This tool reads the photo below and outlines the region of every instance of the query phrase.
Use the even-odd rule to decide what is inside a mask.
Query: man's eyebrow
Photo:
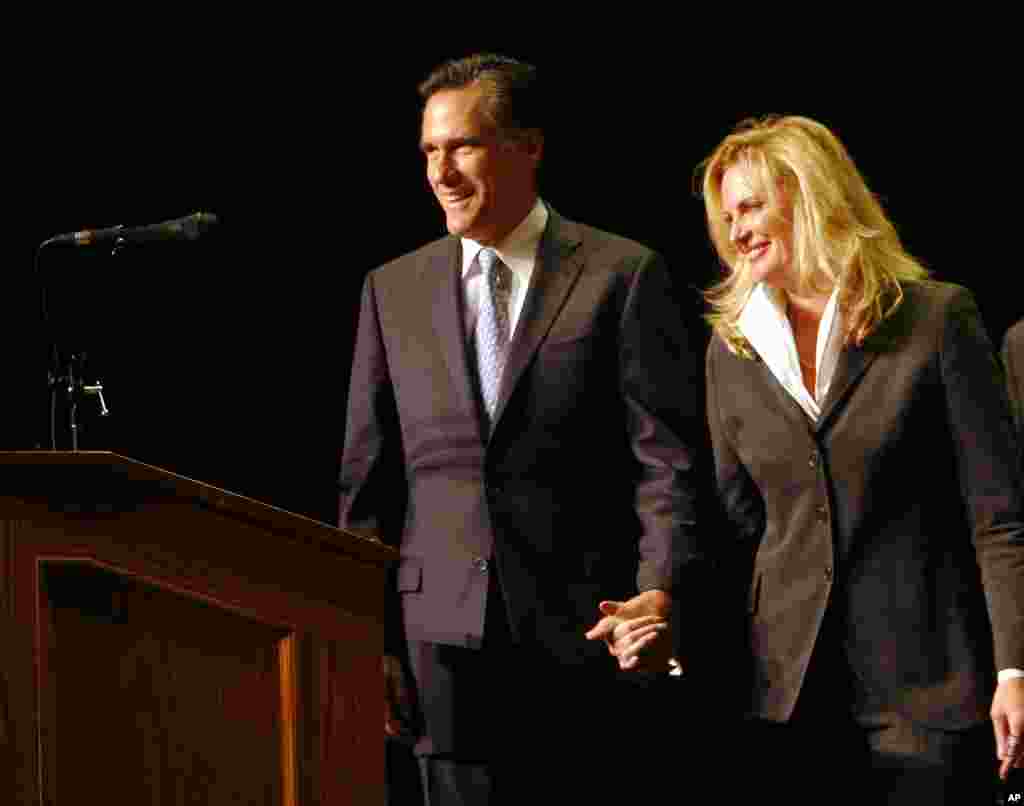
[[[443,144],[448,148],[457,148],[464,145],[480,145],[483,141],[483,137],[476,135],[467,135],[443,140]],[[419,146],[422,151],[429,147],[438,147],[438,142],[431,140],[421,140]]]

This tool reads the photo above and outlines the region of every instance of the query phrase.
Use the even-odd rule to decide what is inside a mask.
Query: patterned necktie
[[[493,418],[497,403],[501,377],[506,361],[510,332],[507,300],[508,286],[503,264],[493,249],[485,248],[478,253],[477,260],[484,274],[485,288],[481,295],[475,335],[475,342],[483,402],[489,418]]]

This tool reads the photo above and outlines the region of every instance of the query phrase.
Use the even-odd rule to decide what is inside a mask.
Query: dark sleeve
[[[639,544],[638,590],[671,589],[677,568],[699,557],[697,516],[704,424],[700,401],[699,359],[673,289],[663,259],[650,252],[632,278],[622,317],[620,355],[622,393],[626,408],[631,446],[640,467],[636,488],[635,506],[642,528]]]
[[[391,545],[399,546],[406,507],[407,491],[402,458],[401,436],[394,391],[390,377],[377,308],[372,275],[364,283],[349,391],[345,438],[339,478],[339,525],[343,528],[371,535]],[[385,604],[385,650],[387,654],[403,655],[404,637],[393,567],[390,573]]]
[[[749,573],[766,524],[763,498],[741,459],[730,437],[722,411],[723,391],[716,361],[727,356],[716,334],[707,350],[706,367],[707,415],[713,454],[715,485],[722,516],[723,530],[714,547],[715,561],[726,570],[735,571],[749,583]],[[725,394],[736,393],[725,390]]]
[[[736,450],[720,404],[733,392],[722,387],[717,361],[734,361],[725,351],[717,335],[712,335],[705,361],[706,416],[711,446],[710,491],[701,511],[706,558],[691,601],[691,610],[699,615],[685,639],[680,639],[677,650],[686,660],[687,675],[712,697],[718,692],[714,707],[719,718],[735,709],[745,710],[747,703],[745,697],[735,697],[736,691],[748,691],[753,684],[749,676],[752,669],[748,639],[750,613],[755,604],[756,587],[752,585],[754,558],[765,528],[765,511],[763,499]]]
[[[339,481],[340,492],[339,523],[342,528],[371,532],[386,543],[397,546],[404,514],[406,491],[402,459],[401,437],[394,392],[389,372],[376,304],[372,274],[364,282],[348,400],[345,438]]]
[[[1006,373],[1008,395],[1016,428],[1018,435],[1024,433],[1024,368],[1021,364],[1024,358],[1021,353],[1024,336],[1024,324],[1019,323],[1008,332],[1005,339],[1002,352],[1003,362]]]
[[[1016,439],[1005,394],[1002,375],[973,297],[967,289],[959,289],[947,312],[941,347],[941,370],[966,504],[973,528],[973,538],[993,630],[997,669],[1024,668],[1024,539]]]

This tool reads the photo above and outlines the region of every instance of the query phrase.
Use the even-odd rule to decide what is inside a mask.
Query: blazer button
[[[476,569],[481,573],[487,573],[489,568],[489,564],[487,559],[480,557],[474,559],[473,564]]]
[[[808,466],[812,469],[816,469],[818,462],[819,456],[816,451],[810,454],[808,462]]]
[[[817,519],[822,523],[827,523],[828,519],[828,513],[827,508],[823,506],[819,506],[816,511]]]
[[[826,581],[831,581],[833,577],[833,570],[831,566],[826,566],[824,570],[824,577]]]

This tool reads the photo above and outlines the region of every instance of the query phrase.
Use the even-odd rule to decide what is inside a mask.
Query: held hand
[[[659,590],[652,590],[640,594],[625,602],[602,601],[599,608],[604,617],[585,634],[589,640],[604,640],[610,654],[617,658],[621,669],[641,671],[662,671],[667,669],[672,650],[667,620],[671,611],[672,599],[667,593]]]
[[[413,707],[411,694],[401,662],[397,657],[390,655],[383,655],[383,667],[385,690],[385,734],[392,737],[409,739],[413,737]]]
[[[994,696],[990,714],[992,719],[997,745],[997,758],[1002,762],[999,772],[1001,779],[1006,780],[1009,770],[1013,767],[1024,768],[1024,678],[1011,678],[999,684]]]

